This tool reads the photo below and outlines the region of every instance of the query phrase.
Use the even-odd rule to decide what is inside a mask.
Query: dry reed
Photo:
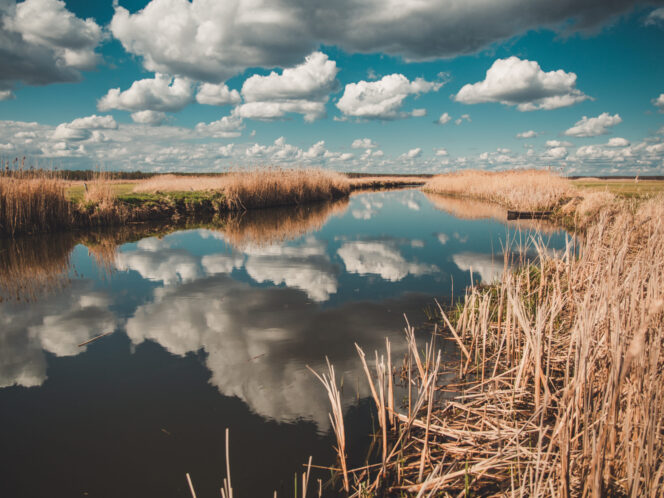
[[[25,169],[23,161],[3,164],[0,173],[0,236],[13,235],[19,232],[32,232],[47,231],[55,227],[63,227],[71,224],[71,206],[65,196],[65,182],[57,178],[52,172],[41,170]]]
[[[618,210],[614,204],[600,211],[587,230],[578,254],[570,243],[563,255],[550,256],[540,245],[538,263],[519,269],[505,271],[499,285],[469,288],[464,300],[448,319],[441,307],[442,324],[459,346],[458,383],[444,387],[436,382],[441,366],[433,352],[435,336],[423,352],[416,346],[412,330],[407,329],[409,351],[401,378],[417,389],[416,402],[394,412],[398,435],[385,442],[382,423],[378,440],[384,444],[381,470],[369,475],[366,469],[347,470],[355,479],[354,496],[369,492],[460,495],[525,496],[663,496],[664,490],[664,356],[664,197],[635,206],[624,201]],[[362,361],[379,412],[386,410],[375,383],[381,386],[383,374],[370,375],[362,354]]]
[[[511,209],[527,211],[549,210],[558,206],[564,200],[574,195],[574,188],[569,181],[548,171],[538,170],[517,170],[498,172],[492,172],[473,170],[466,170],[453,173],[435,176],[426,183],[424,190],[429,192],[473,198],[498,203]]]

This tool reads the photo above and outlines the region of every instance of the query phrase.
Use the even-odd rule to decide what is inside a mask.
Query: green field
[[[82,185],[76,185],[68,188],[66,192],[66,196],[69,200],[77,202],[83,200],[85,192],[85,187]],[[119,197],[125,196],[132,193],[134,186],[135,188],[136,183],[114,183],[112,187],[115,194]]]
[[[601,190],[606,190],[617,195],[624,197],[649,197],[660,193],[664,193],[664,181],[660,180],[640,180],[636,182],[633,180],[612,180],[590,179],[573,180],[573,184],[580,189]]]

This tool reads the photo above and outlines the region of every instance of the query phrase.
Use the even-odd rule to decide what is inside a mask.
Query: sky
[[[311,167],[370,173],[435,173],[466,169],[550,168],[568,175],[664,175],[664,0],[645,2],[628,0],[205,0],[0,0],[0,160],[26,157],[27,164],[54,168],[159,171],[220,171],[258,166]]]

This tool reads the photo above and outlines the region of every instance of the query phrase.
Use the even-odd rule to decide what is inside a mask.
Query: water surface
[[[322,371],[327,355],[342,378],[351,460],[358,465],[365,456],[372,426],[371,407],[353,343],[371,352],[384,349],[385,337],[390,337],[395,364],[404,357],[404,313],[425,338],[429,331],[425,310],[462,293],[471,282],[490,281],[503,272],[503,248],[507,240],[527,241],[534,231],[528,225],[506,225],[501,208],[403,190],[360,194],[338,203],[244,213],[191,229],[137,226],[111,231],[3,241],[0,248],[0,484],[3,496],[22,497],[47,496],[189,496],[184,473],[191,473],[199,496],[218,496],[225,469],[224,430],[230,427],[232,481],[237,496],[293,496],[293,476],[312,455],[315,465],[334,465],[326,394],[305,366]],[[564,248],[565,234],[548,228],[545,235],[551,248]],[[88,344],[82,344],[102,334],[109,334]],[[313,479],[330,475],[318,472]]]

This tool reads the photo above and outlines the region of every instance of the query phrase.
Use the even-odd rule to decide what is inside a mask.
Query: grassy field
[[[640,180],[636,182],[633,180],[615,180],[593,179],[590,178],[586,179],[578,179],[570,181],[574,186],[581,190],[602,191],[607,191],[613,194],[625,197],[638,197],[642,198],[664,193],[664,180]]]

